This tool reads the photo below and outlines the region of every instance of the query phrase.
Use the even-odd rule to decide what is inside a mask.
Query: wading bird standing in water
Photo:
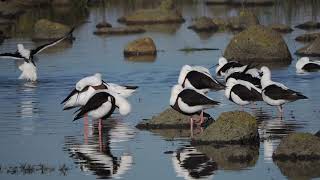
[[[36,55],[44,50],[49,47],[53,46],[66,39],[72,36],[72,31],[73,33],[74,29],[73,27],[66,35],[56,40],[46,44],[37,47],[37,48],[29,50],[24,47],[23,44],[17,44],[17,51],[14,53],[4,53],[0,54],[0,58],[5,58],[19,60],[24,60],[24,61],[20,66],[19,64],[19,68],[22,72],[19,78],[20,79],[25,79],[29,81],[36,81],[37,79],[37,70],[36,65],[34,61],[35,55]]]

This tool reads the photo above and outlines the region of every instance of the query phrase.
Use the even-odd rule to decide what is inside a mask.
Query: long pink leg
[[[190,121],[190,130],[191,138],[193,138],[193,120],[191,116]]]
[[[88,144],[88,117],[86,113],[84,116],[84,143],[87,144]]]
[[[203,110],[202,109],[200,116],[200,126],[203,124],[204,120],[203,114]]]
[[[99,140],[99,144],[100,152],[102,152],[102,123],[101,125],[102,122],[101,121],[103,120],[99,119],[98,126]]]

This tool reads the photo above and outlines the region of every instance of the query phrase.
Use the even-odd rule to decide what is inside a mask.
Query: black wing
[[[25,59],[25,58],[21,56],[19,52],[14,52],[16,53],[4,53],[0,54],[0,58],[5,58],[14,59],[18,60]]]
[[[273,84],[274,85],[270,85],[263,89],[264,94],[270,98],[274,100],[278,100],[282,99],[287,100],[291,100],[291,101],[299,99],[307,99],[307,97],[303,95],[299,92],[298,92],[288,89],[287,90],[282,88],[278,86]]]
[[[188,104],[189,106],[206,105],[218,105],[220,102],[215,101],[211,99],[210,99],[204,95],[197,92],[197,91],[190,89],[185,89],[179,93],[178,97],[180,97],[184,103]]]
[[[233,78],[237,80],[241,80],[246,81],[251,83],[255,86],[259,88],[261,88],[261,80],[259,78],[251,76],[250,74],[247,74],[239,72],[234,72],[236,73],[233,73],[226,78],[226,82],[227,82],[229,78]]]
[[[302,69],[306,71],[315,71],[320,70],[320,65],[315,63],[309,63],[305,65],[305,67],[304,65]]]
[[[231,61],[226,64],[221,68],[220,69],[217,73],[219,75],[221,75],[222,72],[226,72],[228,69],[236,67],[241,67],[244,65],[240,63],[235,61]]]
[[[188,79],[191,84],[197,89],[206,89],[208,88],[214,90],[219,90],[224,89],[225,86],[216,80],[211,78],[207,75],[203,73],[196,71],[190,71],[185,78],[185,80]]]
[[[262,97],[260,93],[254,89],[253,88],[250,90],[246,87],[240,84],[237,84],[233,86],[230,92],[232,92],[242,99],[242,100],[247,101],[261,101],[262,99]]]
[[[87,113],[90,111],[94,110],[98,108],[104,103],[108,101],[108,97],[111,96],[109,93],[105,92],[101,92],[97,93],[90,98],[87,103],[78,110],[80,112],[75,116],[74,120],[80,119],[81,118]]]
[[[56,40],[46,44],[40,46],[36,48],[31,50],[31,54],[32,56],[39,53],[45,49],[47,48],[55,45],[67,38],[71,36],[73,31],[74,31],[75,28],[73,27],[66,35]]]
[[[138,88],[138,86],[133,86],[125,85],[121,85],[127,88],[128,89],[132,89],[133,90]]]

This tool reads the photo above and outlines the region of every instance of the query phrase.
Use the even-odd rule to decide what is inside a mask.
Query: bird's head
[[[226,84],[227,87],[230,87],[238,83],[236,79],[232,78],[229,78]]]
[[[19,52],[20,52],[25,49],[23,45],[24,44],[17,44],[17,48]]]
[[[219,65],[221,66],[227,63],[228,62],[226,58],[222,57],[220,57],[218,61]]]
[[[95,73],[94,76],[100,79],[102,79],[102,77],[101,73]]]

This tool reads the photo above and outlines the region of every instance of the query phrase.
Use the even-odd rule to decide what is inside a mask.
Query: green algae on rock
[[[312,134],[308,133],[293,133],[286,136],[288,137],[283,138],[281,142],[273,154],[273,159],[276,160],[320,160],[320,138]]]
[[[247,29],[235,35],[231,40],[226,48],[223,56],[229,60],[243,61],[260,62],[262,63],[265,62],[291,62],[292,58],[289,50],[287,45],[279,33],[261,25],[257,25],[255,26],[251,26]]]
[[[154,55],[154,57],[157,53],[156,47],[154,41],[149,37],[142,37],[144,38],[140,38],[128,43],[125,48],[124,51],[124,56],[126,57],[133,56],[150,55]]]
[[[227,26],[230,30],[235,31],[241,31],[251,26],[258,25],[260,24],[258,19],[256,15],[253,12],[246,9],[247,10],[242,10],[240,11],[238,16],[234,16],[229,18],[228,20],[228,24]]]
[[[218,30],[218,26],[208,17],[203,16],[201,17],[196,19],[194,23],[195,24],[193,24],[187,28],[192,29],[197,32],[207,32],[216,31]]]
[[[32,38],[34,40],[54,40],[59,38],[63,36],[71,30],[71,29],[69,26],[65,25],[55,22],[50,21],[46,19],[39,19],[34,26],[34,34]]]
[[[251,144],[258,144],[259,142],[258,126],[255,118],[246,112],[235,111],[233,112],[226,112],[222,113],[216,121],[205,129],[204,132],[194,137],[193,144]]]

